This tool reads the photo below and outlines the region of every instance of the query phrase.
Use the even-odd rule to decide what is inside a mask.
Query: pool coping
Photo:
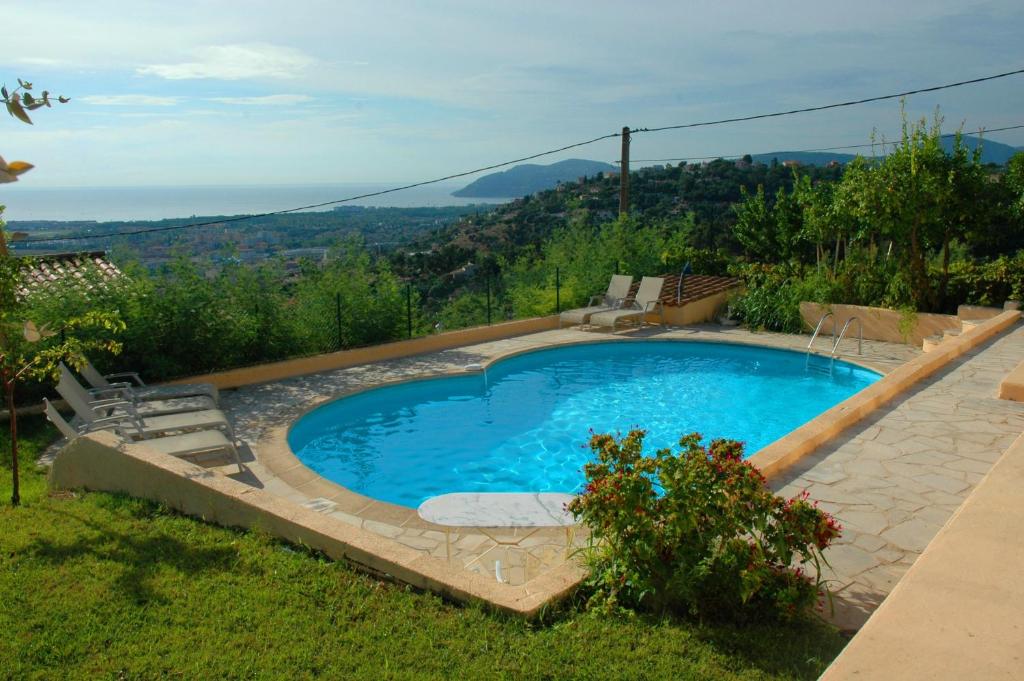
[[[774,351],[800,354],[797,350],[737,339],[705,339],[631,337],[625,336],[603,336],[599,338],[568,341],[546,347],[513,349],[480,363],[480,369],[444,370],[391,380],[375,382],[312,401],[299,412],[291,423],[270,429],[257,443],[261,462],[269,472],[299,492],[311,497],[328,499],[337,504],[338,510],[355,515],[367,520],[408,528],[442,531],[446,528],[420,519],[415,509],[368,497],[320,475],[303,463],[295,454],[288,443],[288,435],[297,422],[310,413],[331,403],[384,387],[415,382],[423,382],[461,376],[481,374],[496,364],[516,357],[563,347],[621,342],[700,343],[722,344],[767,349]],[[870,362],[843,356],[840,361],[877,373],[881,376],[872,386],[883,380],[892,370]],[[793,434],[815,423],[826,411],[750,456],[750,460],[763,469],[756,459],[759,455]],[[846,404],[855,394],[835,407]],[[774,473],[781,473],[784,468],[778,468]]]

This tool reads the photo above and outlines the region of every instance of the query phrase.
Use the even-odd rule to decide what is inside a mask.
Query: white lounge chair
[[[613,275],[605,294],[592,296],[586,307],[563,311],[560,315],[560,329],[564,324],[575,325],[586,325],[593,314],[619,308],[623,305],[632,285],[633,277],[626,275]]]
[[[142,400],[165,399],[185,397],[209,397],[215,404],[219,404],[219,391],[213,384],[187,384],[156,386],[147,386],[136,372],[125,372],[103,375],[87,360],[80,373],[94,390],[101,391],[119,391],[137,401]],[[111,382],[110,379],[130,379]]]
[[[150,416],[145,414],[140,414],[133,403],[123,400],[90,400],[91,396],[73,378],[69,382],[63,374],[56,389],[87,427],[105,427],[113,423],[124,423],[135,430],[143,437],[172,432],[183,432],[208,429],[218,429],[224,431],[229,437],[233,437],[233,431],[224,413],[216,409],[205,409],[189,412]]]
[[[141,435],[141,439],[147,446],[164,453],[183,458],[221,451],[231,455],[238,467],[240,473],[244,471],[237,448],[220,430],[203,430],[177,435],[158,437]],[[44,404],[46,416],[70,442],[90,429],[86,429],[81,432],[71,425],[45,397]],[[126,422],[120,419],[115,419],[108,423],[97,426],[90,430],[111,430],[127,441],[133,440],[137,431],[133,431]]]
[[[112,401],[130,403],[137,415],[146,416],[157,416],[210,409],[216,406],[211,398],[204,396],[185,397],[157,400],[135,400],[130,392],[126,394],[118,389],[102,390],[89,390],[81,385],[67,366],[63,362],[59,364],[60,376],[58,387],[59,392],[63,383],[65,390],[77,392],[82,399],[93,405],[100,406],[104,403]]]
[[[656,277],[643,277],[637,293],[629,305],[622,308],[595,313],[590,318],[590,327],[611,327],[614,332],[619,323],[630,322],[642,325],[647,314],[655,312],[659,314],[662,326],[664,323],[664,307],[660,300],[661,293],[664,283],[664,278]]]

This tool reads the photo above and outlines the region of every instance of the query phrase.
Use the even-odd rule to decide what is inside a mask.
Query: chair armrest
[[[134,404],[129,400],[127,400],[123,397],[118,397],[114,398],[105,398],[89,401],[89,407],[100,407],[102,408],[112,406],[118,406],[122,404]]]
[[[87,391],[97,399],[96,401],[107,399],[118,399],[123,400],[127,399],[126,393],[127,391],[127,385],[124,383],[125,387],[117,387],[113,386],[101,388],[92,388]],[[110,395],[110,397],[104,397],[104,395]]]
[[[128,378],[132,381],[125,382],[130,385],[133,380],[137,386],[145,387],[146,385],[137,372],[121,372],[104,375],[107,380],[114,378]]]
[[[138,420],[129,416],[121,415],[110,416],[98,418],[91,422],[86,424],[79,428],[80,432],[84,433],[93,432],[99,430],[113,430],[123,437],[122,431],[125,430],[125,426],[131,426],[140,437],[142,434],[142,425]]]
[[[588,306],[595,306],[604,300],[604,296],[600,295],[595,295],[590,297],[588,304]]]
[[[98,390],[103,389],[129,389],[135,387],[133,383],[126,381],[116,381],[114,382],[108,382],[108,386],[105,388],[98,388]]]
[[[645,313],[651,311],[652,305],[655,309],[659,308],[663,308],[664,304],[659,300],[653,300],[655,301],[650,301],[645,305],[643,309],[644,309]]]
[[[122,400],[104,400],[99,402],[90,403],[90,407],[99,417],[113,417],[112,411],[120,409],[126,412],[127,416],[135,420],[140,417],[134,404],[130,402]],[[125,415],[121,415],[120,418],[125,418]]]

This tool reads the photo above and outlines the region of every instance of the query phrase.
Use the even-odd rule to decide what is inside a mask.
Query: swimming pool
[[[583,482],[582,465],[589,460],[588,432],[624,432],[637,425],[649,431],[646,444],[651,449],[674,445],[682,434],[696,431],[708,438],[727,437],[745,442],[748,456],[880,378],[878,373],[837,360],[831,374],[806,370],[804,353],[749,346],[699,342],[631,341],[565,346],[511,357],[494,364],[484,373],[415,381],[368,390],[321,406],[296,421],[287,437],[295,456],[320,475],[361,494],[398,505],[416,507],[426,498],[448,492],[577,491]],[[827,360],[811,359],[827,367]]]

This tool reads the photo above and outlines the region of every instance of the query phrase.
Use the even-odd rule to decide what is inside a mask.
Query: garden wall
[[[55,459],[50,474],[50,486],[57,489],[82,489],[120,493],[157,502],[184,513],[221,526],[255,529],[320,552],[335,560],[346,560],[375,575],[387,577],[464,602],[482,600],[506,612],[528,617],[536,615],[545,605],[568,594],[584,576],[582,570],[569,562],[516,587],[449,565],[447,561],[403,545],[362,528],[356,527],[216,472],[154,450],[141,443],[126,445],[109,432],[97,432],[79,437],[65,447]]]
[[[339,369],[369,363],[422,354],[554,329],[559,327],[559,316],[552,315],[458,330],[406,340],[247,367],[178,379],[169,383],[211,383],[222,389],[228,389]]]
[[[800,311],[806,328],[813,331],[821,316],[830,311],[835,315],[824,322],[820,335],[831,337],[834,323],[838,325],[837,334],[848,318],[856,316],[863,323],[863,338],[868,339],[921,346],[923,339],[949,330],[961,331],[961,320],[960,316],[929,313],[913,313],[908,315],[900,311],[882,308],[841,304],[824,305],[811,302],[800,302]],[[990,318],[1000,312],[991,308],[971,308],[975,311],[973,316],[965,317],[973,320]],[[857,326],[855,321],[847,332],[847,338],[857,338]]]

